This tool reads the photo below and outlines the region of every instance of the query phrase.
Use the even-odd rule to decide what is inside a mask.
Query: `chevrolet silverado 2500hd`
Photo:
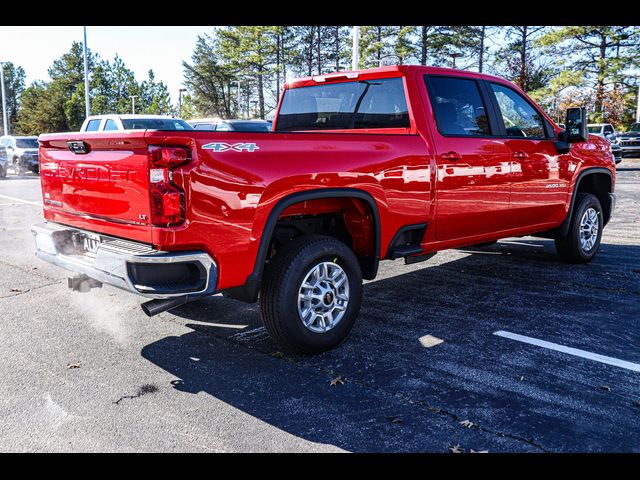
[[[106,282],[147,298],[142,307],[149,316],[215,292],[250,302],[260,301],[264,324],[274,339],[288,349],[315,353],[334,347],[348,335],[358,315],[362,296],[362,279],[375,279],[379,260],[403,258],[407,264],[424,260],[440,250],[490,242],[506,237],[532,235],[555,239],[559,257],[573,263],[589,262],[597,252],[603,230],[615,207],[615,168],[607,140],[587,134],[585,108],[567,110],[567,130],[561,130],[529,97],[508,81],[493,76],[441,68],[401,66],[315,76],[286,83],[270,133],[134,130],[113,132],[46,134],[39,137],[45,223],[33,226],[38,257],[78,273],[69,286],[83,291]]]

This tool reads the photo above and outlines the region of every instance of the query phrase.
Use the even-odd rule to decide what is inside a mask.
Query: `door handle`
[[[444,160],[448,160],[455,161],[459,160],[463,157],[460,154],[454,151],[452,151],[445,153],[441,154],[441,158]]]
[[[518,151],[513,153],[513,158],[521,160],[521,159],[525,159],[529,157],[527,153],[523,151]]]

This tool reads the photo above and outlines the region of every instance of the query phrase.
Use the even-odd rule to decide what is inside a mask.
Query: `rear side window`
[[[505,126],[507,136],[512,137],[541,138],[545,138],[546,136],[543,117],[527,100],[514,90],[504,86],[492,83],[491,86],[500,109]]]
[[[491,135],[486,109],[481,96],[476,80],[448,77],[429,77],[427,83],[438,129],[442,134],[460,136],[487,136]]]
[[[279,112],[276,131],[311,130],[329,130],[387,128],[408,128],[410,124],[402,77],[385,79],[367,80],[287,89]]]
[[[98,131],[101,120],[99,119],[95,119],[89,121],[86,128],[86,131]]]
[[[183,120],[175,119],[147,119],[141,118],[139,119],[123,119],[122,121],[124,129],[128,130],[133,129],[144,129],[167,130],[171,131],[180,130],[193,130],[193,128]]]
[[[105,124],[104,129],[104,131],[109,131],[118,130],[117,124],[112,119],[108,119]]]

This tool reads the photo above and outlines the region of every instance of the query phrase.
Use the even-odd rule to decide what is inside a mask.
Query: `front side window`
[[[475,80],[450,77],[430,77],[428,81],[431,101],[435,116],[438,129],[443,135],[466,136],[489,136],[491,133],[485,107],[481,97],[477,82]]]
[[[110,119],[108,119],[105,124],[104,129],[104,131],[109,131],[118,130],[117,124],[116,124],[114,120]]]
[[[510,88],[495,83],[491,83],[491,87],[497,101],[505,125],[507,136],[512,137],[539,138],[545,138],[546,136],[544,125],[544,121],[541,114],[523,97],[518,93]]]
[[[384,79],[365,80],[287,89],[279,112],[276,131],[365,129],[384,128],[410,128],[409,117],[402,78],[388,78]]]
[[[86,131],[98,131],[101,120],[99,119],[95,119],[89,121],[86,128]]]
[[[614,130],[612,126],[610,125],[606,125],[604,129],[604,133],[606,134],[610,134],[614,133]]]

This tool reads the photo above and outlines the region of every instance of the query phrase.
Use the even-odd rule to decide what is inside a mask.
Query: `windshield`
[[[137,129],[171,130],[194,130],[191,126],[184,121],[179,119],[122,119],[124,130]]]
[[[234,131],[245,132],[267,132],[271,131],[271,124],[266,122],[232,122],[231,125]]]
[[[28,149],[30,148],[37,149],[39,146],[38,142],[36,138],[16,138],[16,146],[19,148]]]
[[[588,133],[595,134],[599,134],[601,131],[601,127],[599,126],[588,126],[587,129],[588,129]]]

